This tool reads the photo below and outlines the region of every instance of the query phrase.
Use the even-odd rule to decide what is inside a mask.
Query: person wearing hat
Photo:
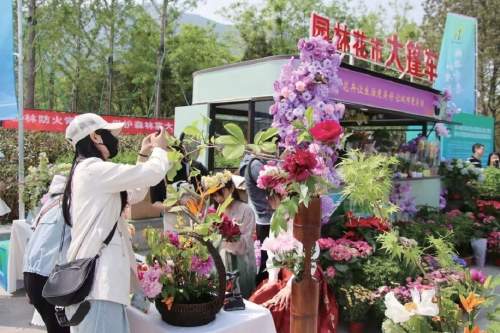
[[[79,115],[72,120],[66,130],[66,138],[72,145],[75,151],[75,156],[63,197],[62,207],[65,223],[72,226],[71,233],[72,240],[67,255],[67,261],[94,257],[100,252],[94,275],[94,281],[88,299],[92,307],[80,324],[71,328],[71,332],[92,333],[102,332],[125,333],[130,331],[125,307],[130,303],[129,296],[132,286],[136,286],[136,264],[127,224],[121,216],[125,206],[143,200],[149,187],[154,185],[164,178],[171,165],[167,158],[167,143],[165,130],[161,128],[159,132],[147,136],[143,139],[136,166],[115,163],[108,161],[118,153],[118,136],[123,127],[124,123],[109,123],[96,114],[88,113]],[[77,310],[78,304],[65,308],[68,318]],[[108,246],[103,247],[104,241],[108,236],[112,238]]]
[[[48,333],[68,333],[71,331],[66,327],[60,327],[56,319],[54,306],[46,301],[42,296],[42,290],[48,277],[56,264],[64,262],[67,249],[70,242],[70,229],[65,225],[62,213],[61,201],[66,182],[66,177],[61,175],[55,175],[51,183],[47,194],[47,198],[40,211],[33,221],[32,228],[34,231],[29,240],[25,251],[23,268],[24,282],[25,289],[30,302],[34,306],[41,316],[45,324]],[[61,239],[63,243],[61,248]]]
[[[251,207],[240,199],[236,190],[233,180],[234,176],[230,171],[226,170],[215,174],[216,175],[202,177],[201,181],[204,189],[212,193],[210,198],[215,202],[216,206],[221,205],[230,197],[233,199],[223,213],[239,225],[241,235],[237,241],[222,241],[220,248],[220,252],[227,271],[239,271],[239,280],[241,289],[241,293],[244,298],[248,298],[255,287],[255,278],[257,273],[253,235],[255,228],[255,215]]]

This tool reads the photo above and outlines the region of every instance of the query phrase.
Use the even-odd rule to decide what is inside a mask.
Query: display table
[[[31,229],[31,225],[24,220],[14,220],[12,224],[8,260],[8,282],[7,292],[12,293],[24,287],[23,278],[23,261],[26,245],[33,232]]]
[[[183,327],[175,327],[163,322],[155,306],[151,304],[149,313],[146,314],[133,307],[129,306],[127,310],[131,333],[145,333],[143,332],[154,333],[158,332],[167,333],[253,333],[276,333],[276,331],[271,314],[268,310],[251,302],[245,301],[246,306],[246,310],[240,311],[227,312],[223,310],[218,314],[215,321],[203,326],[189,328]]]

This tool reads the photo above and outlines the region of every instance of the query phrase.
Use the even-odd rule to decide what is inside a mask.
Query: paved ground
[[[38,333],[45,332],[45,329],[32,326],[30,324],[33,314],[33,308],[28,304],[26,296],[22,291],[17,293],[11,297],[4,295],[0,288],[0,333],[16,333],[20,332],[27,333]],[[500,275],[500,267],[487,266],[485,270],[488,275]],[[485,317],[487,311],[483,311],[478,322],[484,330],[487,326],[487,321]],[[365,333],[378,333],[381,331],[378,328],[372,327],[367,329]],[[348,331],[342,327],[338,333],[344,333]]]

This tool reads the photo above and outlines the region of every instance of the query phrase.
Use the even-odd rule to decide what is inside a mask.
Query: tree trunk
[[[35,43],[36,33],[36,0],[29,0],[28,11],[28,36],[27,51],[28,61],[27,68],[26,87],[26,91],[24,105],[25,108],[35,108],[35,94],[36,72],[36,51]]]
[[[316,333],[318,324],[319,288],[319,283],[311,274],[311,269],[312,265],[311,260],[315,245],[320,236],[321,226],[321,202],[319,198],[315,198],[310,201],[308,208],[301,204],[294,220],[293,231],[294,237],[303,244],[305,254],[303,275],[300,281],[296,281],[296,276],[292,282],[292,287],[290,316],[290,333]]]
[[[49,102],[48,106],[49,110],[53,110],[55,105],[55,88],[54,90],[55,84],[55,74],[53,69],[51,68],[49,73],[49,77],[48,86],[49,84],[48,90],[49,90],[48,94]]]
[[[165,33],[167,21],[167,12],[168,0],[163,0],[163,3],[161,13],[161,26],[160,45],[158,50],[157,61],[156,85],[155,98],[155,105],[154,116],[158,118],[160,116],[161,104],[162,73],[165,55]]]
[[[115,9],[116,1],[112,0],[111,5],[111,16],[110,35],[109,42],[110,54],[108,58],[108,89],[107,112],[108,114],[112,114],[112,105],[113,83],[113,72],[114,50],[115,28]]]
[[[77,20],[78,30],[76,38],[76,65],[75,74],[73,82],[72,99],[72,104],[71,109],[73,113],[78,113],[79,103],[79,92],[80,69],[82,57],[81,53],[82,45],[81,36],[83,32],[82,15],[81,9],[83,0],[76,1],[77,5],[76,11],[77,15]]]

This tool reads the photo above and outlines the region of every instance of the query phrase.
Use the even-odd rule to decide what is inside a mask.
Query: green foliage
[[[478,189],[480,196],[488,198],[496,198],[500,197],[500,168],[489,167],[485,169],[483,173],[485,177],[484,181],[479,183],[476,185]]]
[[[347,321],[352,322],[362,322],[366,319],[366,315],[370,309],[374,302],[374,297],[372,291],[361,285],[353,285],[349,286],[340,288],[339,293],[339,298],[338,300],[342,310],[341,314]]]
[[[345,185],[342,190],[343,194],[355,208],[359,209],[364,212],[369,212],[378,217],[387,218],[393,213],[397,212],[398,207],[391,203],[389,199],[392,187],[392,166],[397,164],[397,159],[393,157],[388,157],[380,155],[369,155],[357,150],[348,151],[348,156],[341,161],[340,166],[340,174],[342,175]]]
[[[363,286],[371,290],[376,290],[380,287],[385,286],[389,286],[398,283],[403,283],[408,276],[410,275],[408,271],[402,268],[400,261],[395,258],[388,258],[384,256],[374,256],[368,258],[363,264],[361,268],[361,276],[358,280],[362,281]]]

